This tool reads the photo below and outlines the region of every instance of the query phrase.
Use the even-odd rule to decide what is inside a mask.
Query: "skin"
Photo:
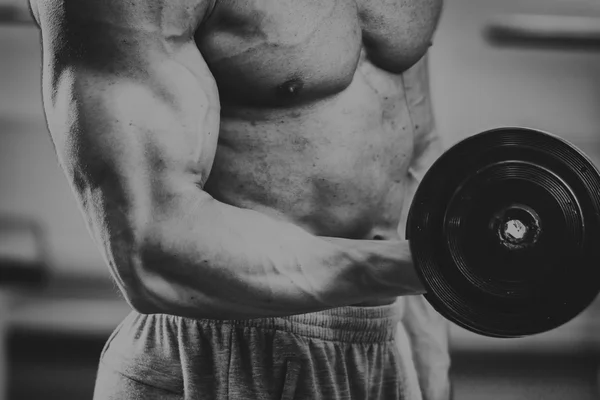
[[[43,86],[45,113],[58,157],[92,233],[128,303],[138,312],[169,314],[193,318],[231,319],[291,315],[342,306],[388,304],[398,297],[425,293],[412,264],[408,244],[403,238],[406,213],[419,179],[442,151],[434,126],[428,88],[427,55],[441,10],[441,0],[302,0],[177,0],[32,0],[32,9],[41,29],[44,55]],[[407,297],[406,329],[416,349],[414,356],[428,398],[443,398],[447,388],[433,385],[446,370],[445,324],[419,296]]]

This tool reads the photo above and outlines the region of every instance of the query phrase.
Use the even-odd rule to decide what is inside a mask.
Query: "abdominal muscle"
[[[382,71],[365,61],[360,61],[351,85],[338,94],[307,104],[288,108],[268,109],[222,105],[219,142],[213,166],[205,190],[219,201],[243,208],[252,209],[295,224],[316,235],[354,239],[381,240],[399,239],[402,235],[401,216],[408,199],[410,179],[408,172],[413,150],[414,128],[407,100],[404,77]],[[396,299],[381,299],[365,306],[391,303]]]

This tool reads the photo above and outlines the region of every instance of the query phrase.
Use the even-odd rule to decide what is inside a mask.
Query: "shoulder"
[[[137,31],[143,30],[147,33],[170,35],[185,34],[192,34],[200,25],[205,18],[213,9],[217,0],[71,0],[29,0],[33,16],[42,28],[51,28],[57,24],[62,25],[92,24],[108,28]]]
[[[161,62],[172,58],[173,54],[193,43],[195,34],[214,5],[214,0],[29,0],[41,30],[44,53],[56,72],[61,72],[72,66],[115,76],[122,75],[133,75],[143,79],[151,65],[158,66]]]

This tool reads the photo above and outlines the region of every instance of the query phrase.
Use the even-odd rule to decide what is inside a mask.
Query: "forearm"
[[[396,296],[423,292],[412,265],[406,244],[401,242],[361,241],[317,237],[294,225],[251,210],[237,208],[219,202],[209,197],[199,200],[199,194],[191,192],[167,213],[158,216],[156,225],[148,237],[142,257],[144,268],[142,272],[149,312],[158,312],[197,318],[238,319],[288,315],[310,312],[357,303],[383,296]]]
[[[413,357],[423,395],[423,400],[447,400],[450,395],[449,371],[450,363],[448,344],[449,323],[438,313],[431,306],[423,296],[410,296],[405,298],[405,309],[403,323],[411,342]],[[400,230],[404,233],[405,223],[411,202],[419,184],[431,166],[442,154],[445,148],[443,141],[436,128],[430,98],[427,58],[425,58],[411,72],[415,84],[412,91],[408,96],[411,100],[413,121],[415,125],[415,136],[414,157],[410,166],[406,189],[406,200]]]
[[[423,296],[407,296],[405,300],[405,310],[402,323],[411,341],[412,354],[424,400],[448,400],[450,395],[450,387],[449,374],[450,362],[448,342],[449,324],[440,314],[435,311]],[[410,178],[410,200],[420,181],[417,177],[422,177],[433,162],[442,153],[441,146],[429,149],[425,154],[427,159],[423,158],[418,166]],[[407,206],[402,219],[406,219],[408,210]]]
[[[450,383],[449,372],[450,366],[449,343],[449,323],[440,314],[435,311],[423,296],[409,296],[405,298],[404,326],[410,339],[414,362],[417,370],[418,377],[424,400],[448,400],[450,395]]]

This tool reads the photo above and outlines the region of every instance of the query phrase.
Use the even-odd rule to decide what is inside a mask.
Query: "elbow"
[[[166,312],[165,301],[165,292],[169,291],[167,279],[164,276],[164,264],[160,260],[164,258],[155,247],[146,244],[135,250],[130,251],[125,260],[114,268],[113,273],[122,294],[125,300],[132,309],[141,314],[156,314]],[[158,267],[162,264],[162,268]]]
[[[164,312],[163,307],[160,306],[161,303],[159,293],[151,287],[153,287],[151,279],[145,271],[137,271],[134,279],[136,283],[129,282],[121,286],[121,292],[128,305],[135,311],[141,314],[156,314]]]
[[[138,284],[134,287],[130,287],[125,293],[125,298],[130,307],[138,313],[147,315],[154,314],[165,314],[181,316],[189,316],[190,312],[189,308],[190,304],[185,299],[186,289],[181,285],[171,280],[168,275],[154,271],[146,270],[137,277]]]
[[[155,302],[150,300],[149,296],[137,294],[133,295],[130,293],[125,294],[125,299],[129,306],[135,311],[140,314],[144,314],[148,315],[161,313]]]
[[[124,292],[126,300],[132,309],[141,314],[173,314],[181,301],[181,286],[175,270],[182,261],[170,251],[164,249],[171,246],[164,240],[159,240],[162,235],[153,231],[153,234],[145,235],[145,239],[138,245],[138,250],[130,254],[129,269],[132,276],[129,287]]]
[[[124,296],[126,301],[131,308],[138,313],[147,315],[154,314],[174,314],[173,303],[166,300],[174,298],[168,294],[172,293],[174,289],[165,279],[159,276],[147,276],[138,279],[139,282],[135,288],[130,287],[123,291]]]
[[[129,276],[127,290],[123,291],[127,302],[134,310],[142,314],[165,314],[182,316],[192,314],[197,315],[195,308],[205,306],[212,302],[211,289],[207,290],[206,281],[202,279],[199,282],[192,278],[198,269],[195,263],[195,252],[190,252],[189,248],[181,243],[185,241],[178,232],[178,228],[173,226],[175,221],[162,218],[160,224],[151,223],[141,228],[133,250],[129,251],[127,263],[120,271],[127,271]]]

